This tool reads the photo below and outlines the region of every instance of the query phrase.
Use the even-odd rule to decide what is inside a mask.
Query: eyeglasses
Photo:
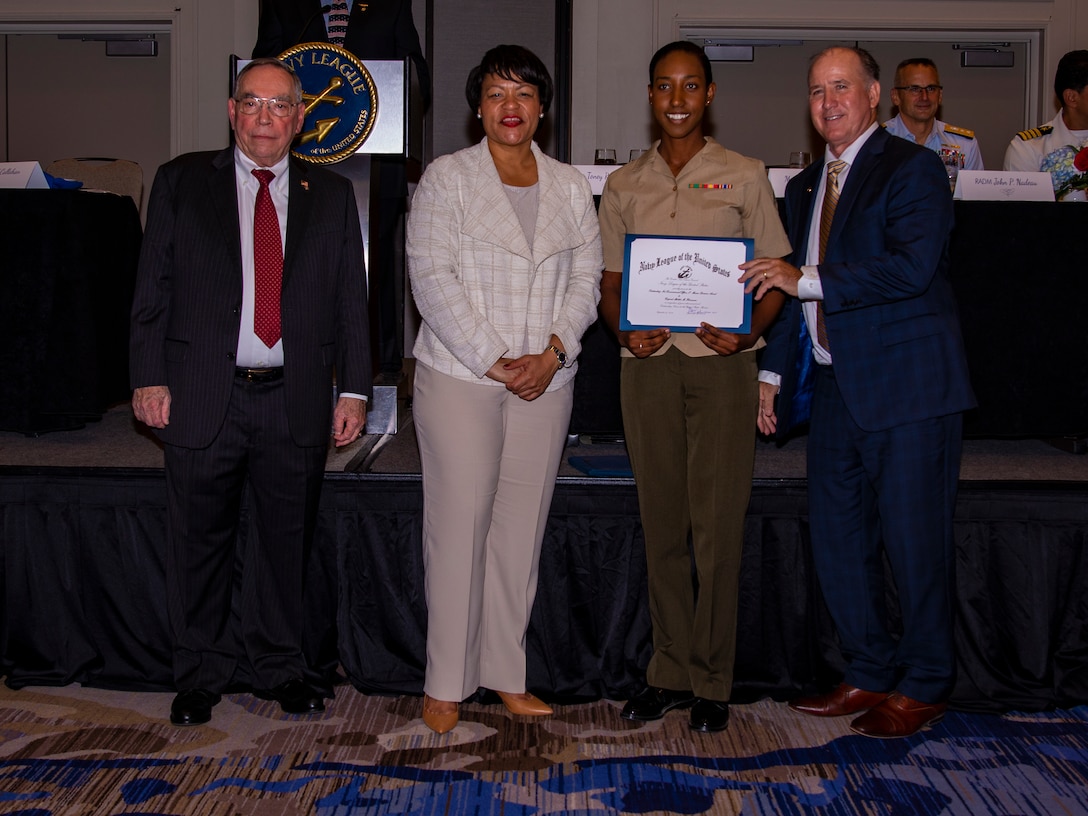
[[[902,92],[906,92],[914,96],[918,96],[924,92],[928,95],[933,95],[937,92],[944,89],[942,85],[931,84],[924,86],[915,85],[903,86],[893,86],[894,89]]]
[[[252,96],[247,96],[236,100],[238,111],[245,115],[256,115],[265,105],[274,117],[284,118],[289,116],[298,103],[279,98],[264,98]]]

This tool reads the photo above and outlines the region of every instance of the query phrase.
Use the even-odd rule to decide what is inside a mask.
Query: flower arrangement
[[[1088,141],[1078,149],[1068,144],[1048,154],[1042,162],[1040,169],[1051,174],[1056,197],[1059,201],[1074,190],[1088,190]]]

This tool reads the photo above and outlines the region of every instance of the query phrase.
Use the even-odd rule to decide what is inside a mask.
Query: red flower
[[[1075,156],[1073,162],[1074,166],[1078,171],[1083,172],[1088,171],[1088,146],[1081,149]]]

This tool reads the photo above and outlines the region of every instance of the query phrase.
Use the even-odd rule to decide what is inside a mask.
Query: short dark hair
[[[651,58],[649,65],[649,85],[654,83],[656,68],[659,62],[669,55],[675,52],[687,53],[697,57],[702,65],[707,85],[713,82],[712,65],[704,49],[692,42],[685,40],[670,42],[658,49]]]
[[[809,74],[817,61],[828,53],[837,50],[843,50],[853,52],[859,59],[862,65],[863,75],[870,84],[879,81],[880,67],[870,52],[861,47],[843,46],[830,46],[813,55],[809,62]]]
[[[251,70],[261,66],[270,66],[282,69],[291,77],[293,88],[293,101],[297,103],[302,100],[302,88],[301,79],[289,64],[277,58],[266,57],[252,59],[236,75],[232,92],[232,98],[237,91],[243,77]]]
[[[544,63],[530,50],[518,45],[498,45],[486,52],[480,63],[470,71],[465,87],[466,99],[472,112],[476,112],[480,105],[484,79],[486,75],[491,74],[507,80],[518,81],[533,85],[537,88],[543,112],[547,111],[551,103],[554,91],[551,77]]]
[[[1055,93],[1062,102],[1063,92],[1068,89],[1080,93],[1088,83],[1088,50],[1075,50],[1067,53],[1060,59],[1055,74],[1054,85]]]
[[[934,72],[939,74],[938,68],[932,59],[925,57],[916,57],[903,60],[897,66],[895,74],[896,81],[900,73],[904,69],[910,66],[919,66],[933,68]]]

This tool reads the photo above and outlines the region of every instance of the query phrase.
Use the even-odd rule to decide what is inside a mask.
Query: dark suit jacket
[[[170,424],[158,433],[165,443],[199,449],[211,443],[222,425],[232,390],[242,299],[240,241],[233,147],[222,151],[185,154],[160,167],[151,191],[133,308],[130,362],[132,387],[167,385],[172,393]],[[329,439],[333,370],[340,391],[370,395],[372,383],[362,247],[357,209],[350,181],[330,171],[292,158],[281,306],[288,418],[293,441],[302,446],[326,445]]]
[[[953,222],[952,201],[943,165],[933,152],[892,136],[880,127],[862,147],[850,169],[836,209],[824,262],[819,266],[827,328],[836,378],[854,421],[864,430],[874,431],[966,410],[974,405],[955,301],[949,280],[948,243]],[[807,419],[804,409],[811,350],[799,300],[791,299],[772,329],[761,367],[783,375],[778,407],[778,435]],[[799,267],[805,263],[810,224],[824,163],[818,162],[793,178],[786,190],[787,227],[794,252],[790,262]]]
[[[371,0],[362,4],[356,0],[351,3],[344,48],[363,60],[399,60],[410,57],[416,68],[425,110],[429,106],[431,93],[430,75],[420,45],[419,38],[412,16],[411,0]],[[275,57],[297,44],[307,42],[328,42],[324,16],[320,13],[321,0],[261,0],[257,39],[251,57]]]

